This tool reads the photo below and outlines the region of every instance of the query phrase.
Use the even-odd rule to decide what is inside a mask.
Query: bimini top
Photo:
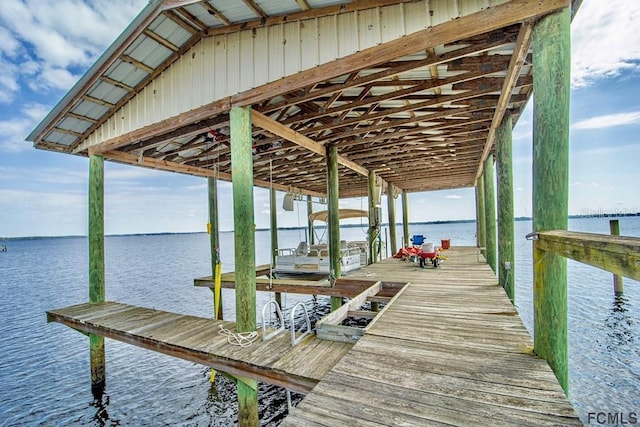
[[[339,209],[339,219],[358,218],[363,217],[367,218],[368,214],[365,210],[349,209]],[[319,221],[328,222],[329,210],[324,210],[322,211],[314,212],[309,215],[309,220],[312,221],[318,220]]]

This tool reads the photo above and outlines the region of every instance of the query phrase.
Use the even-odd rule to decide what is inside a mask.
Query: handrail
[[[281,332],[285,330],[284,318],[279,305],[276,300],[270,300],[263,306],[262,313],[262,331],[263,341],[267,341],[268,339],[272,338]],[[267,334],[266,332],[265,311],[267,307],[272,304],[275,304],[276,308],[276,313],[280,320],[280,327],[274,331]]]
[[[577,232],[563,230],[539,231],[530,237],[538,236],[534,242],[535,248],[551,252],[610,272],[640,281],[640,238],[615,236],[604,234]]]
[[[303,338],[312,333],[311,326],[310,318],[309,318],[306,306],[303,302],[299,302],[292,308],[290,316],[291,316],[291,344],[294,348]],[[296,338],[295,333],[295,323],[294,319],[296,311],[299,306],[302,306],[306,321],[307,329],[303,334]]]

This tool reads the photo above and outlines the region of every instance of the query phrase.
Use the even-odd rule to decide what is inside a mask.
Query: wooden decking
[[[533,355],[531,338],[488,265],[478,262],[477,249],[457,247],[445,252],[449,259],[437,270],[429,264],[424,269],[413,263],[390,259],[350,273],[341,283],[351,292],[378,281],[389,284],[387,292],[396,292],[401,283],[409,283],[393,298],[377,295],[368,299],[389,302],[355,345],[309,337],[296,347],[290,347],[290,335],[286,332],[267,342],[258,341],[248,348],[232,347],[218,331],[218,325],[234,330],[233,322],[218,321],[117,303],[84,304],[47,312],[48,318],[84,332],[89,332],[213,367],[225,372],[258,380],[308,394],[283,422],[284,426],[323,425],[476,425],[582,425],[546,362]]]
[[[371,280],[403,279],[410,283],[347,354],[331,369],[314,389],[284,421],[282,426],[358,425],[367,426],[390,425],[581,425],[577,415],[565,396],[547,363],[532,354],[532,340],[488,265],[478,263],[475,248],[454,248],[446,253],[450,257],[441,268],[420,268],[415,264],[393,260],[387,260],[348,275]]]
[[[312,335],[307,337],[294,348],[290,343],[290,332],[286,331],[263,343],[261,336],[249,347],[243,348],[229,344],[225,336],[218,334],[219,325],[235,332],[235,323],[190,316],[112,302],[99,304],[83,304],[46,312],[49,322],[55,321],[81,331],[100,335],[137,346],[209,366],[234,375],[238,375],[281,386],[303,393],[310,391],[333,365],[348,352],[352,344],[321,340]]]

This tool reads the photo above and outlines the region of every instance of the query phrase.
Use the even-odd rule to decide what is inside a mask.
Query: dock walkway
[[[389,259],[352,273],[348,277],[378,280],[405,280],[411,283],[395,299],[367,332],[290,414],[283,422],[283,426],[359,425],[364,426],[395,425],[477,425],[582,425],[547,363],[532,354],[532,340],[489,266],[477,262],[476,248],[457,248],[447,252],[449,258],[439,270],[429,267],[422,269],[416,264]]]
[[[289,330],[263,342],[260,329],[258,339],[249,347],[241,347],[228,344],[226,336],[218,333],[219,325],[235,333],[235,323],[191,316],[113,302],[95,304],[82,304],[46,312],[48,321],[55,321],[83,332],[92,333],[165,354],[202,364],[233,375],[242,376],[277,385],[302,393],[310,391],[333,365],[348,352],[352,344],[321,340],[312,335],[307,336],[296,347],[291,347]]]

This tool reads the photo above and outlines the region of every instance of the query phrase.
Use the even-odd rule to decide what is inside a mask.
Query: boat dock
[[[421,268],[416,264],[389,259],[354,272],[348,276],[380,280],[401,277],[409,283],[394,299],[364,335],[290,414],[282,426],[323,425],[464,425],[483,423],[493,425],[582,425],[547,362],[533,355],[533,342],[516,311],[488,265],[477,261],[477,249],[458,247],[445,252],[449,259],[439,268]]]
[[[308,337],[296,347],[291,347],[288,331],[266,342],[258,341],[246,348],[228,345],[226,337],[218,334],[219,324],[233,331],[235,323],[171,313],[112,302],[79,305],[47,312],[48,319],[82,331],[96,334],[206,365],[228,373],[251,378],[308,394],[281,425],[413,425],[490,423],[494,425],[582,425],[547,362],[533,355],[533,342],[516,311],[488,265],[478,261],[477,248],[456,247],[444,252],[448,258],[440,268],[420,268],[417,263],[388,259],[350,273],[341,283],[356,282],[354,289],[379,281],[393,283],[396,290],[400,279],[404,284],[394,298],[377,297],[389,302],[368,326],[356,345]],[[299,289],[306,294],[306,286]]]
[[[291,347],[289,330],[267,341],[262,342],[262,334],[258,330],[258,338],[251,346],[243,347],[228,344],[227,336],[218,333],[220,326],[235,333],[235,323],[191,316],[113,302],[82,304],[46,312],[48,322],[58,322],[82,332],[95,334],[175,357],[202,364],[232,375],[251,378],[260,381],[281,386],[296,392],[308,393],[332,366],[349,351],[352,344],[320,340],[310,334],[295,347]]]

